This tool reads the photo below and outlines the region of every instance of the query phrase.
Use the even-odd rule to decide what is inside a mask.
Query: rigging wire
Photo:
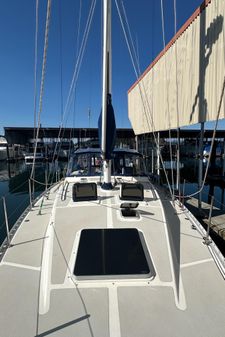
[[[121,0],[121,5],[124,15],[126,26],[127,26],[128,34],[131,43],[133,54],[134,52],[134,59],[136,63],[137,71],[140,77],[141,74],[139,58],[138,42],[136,43],[137,47],[135,47],[135,44],[133,40],[129,23],[128,19],[124,5],[124,4]],[[144,134],[139,140],[141,140],[142,154],[144,153],[144,148],[143,143],[147,144],[146,139],[146,134]],[[136,37],[136,42],[137,40],[137,35]],[[137,142],[138,142],[138,136],[137,138]]]
[[[127,25],[128,32],[128,36],[129,36],[133,52],[135,57],[134,59],[136,62],[137,72],[139,75],[139,77],[141,73],[140,68],[140,66],[138,52],[136,50],[135,45],[133,41],[130,27],[126,12],[123,1],[121,1],[121,5],[123,10],[126,26]]]
[[[42,68],[41,83],[40,92],[39,103],[38,122],[36,136],[34,152],[34,156],[31,173],[30,177],[31,179],[34,175],[35,160],[36,158],[38,140],[40,127],[40,119],[42,111],[43,99],[44,89],[45,75],[46,71],[47,55],[48,46],[49,28],[50,24],[51,8],[51,0],[48,0],[47,9],[46,21],[45,32],[45,39],[44,44],[43,59]]]
[[[78,57],[79,47],[80,37],[81,23],[82,5],[82,0],[80,0],[79,4],[79,8],[78,25],[77,29],[76,44],[76,48],[75,59],[79,58]],[[73,130],[75,126],[76,108],[76,88],[75,86],[74,93],[73,103],[72,118],[72,130]],[[74,133],[72,133],[72,138],[74,138]]]
[[[170,138],[169,145],[170,154],[171,174],[172,185],[173,197],[174,200],[175,189],[174,191],[174,182],[173,163],[172,151],[171,136],[171,130],[169,105],[168,92],[167,87],[168,89],[168,72],[166,58],[165,56],[166,52],[165,32],[165,28],[164,11],[163,0],[161,0],[161,15],[162,31],[163,47],[164,63],[165,71],[166,91],[166,114],[168,119],[169,133],[169,140]]]
[[[36,128],[37,120],[37,80],[37,67],[38,49],[38,34],[39,26],[38,28],[39,18],[39,0],[36,0],[35,17],[35,38],[34,57],[34,122],[33,139],[35,139]],[[34,184],[32,189],[33,191],[34,194]],[[32,173],[35,174],[35,172]]]
[[[203,179],[201,188],[196,192],[192,194],[185,196],[185,198],[188,198],[196,195],[201,192],[204,186],[208,172],[210,160],[211,158],[213,146],[215,139],[218,122],[223,100],[225,88],[225,76],[221,92],[217,114],[216,122],[214,128],[212,142],[210,151],[209,156],[209,161],[208,161],[205,173],[204,179]],[[139,89],[143,105],[144,112],[146,116],[146,120],[149,125],[149,122],[147,112],[149,112],[150,120],[151,126],[152,124],[152,129],[155,130],[155,128],[151,108],[150,110],[148,98],[146,96],[144,101],[144,95],[147,96],[144,84],[139,81],[138,82],[137,84]],[[139,79],[138,72],[135,66],[134,56],[133,56],[126,30],[123,21],[120,9],[117,0],[115,0],[116,5],[123,32],[124,34],[131,60],[137,80]],[[173,199],[173,194],[171,188],[168,178],[168,177],[162,157],[160,152],[160,158],[167,183],[171,196]],[[153,130],[153,135],[155,143],[158,144],[155,134]],[[179,197],[179,195],[174,195],[175,198]],[[147,105],[147,109],[145,103],[145,101]]]
[[[152,112],[150,108],[149,101],[147,97],[146,90],[144,84],[139,81],[138,81],[137,85],[139,90],[143,106],[144,112],[149,127],[151,122],[152,130],[155,130],[155,127]],[[134,51],[134,56],[129,42],[129,38],[126,31],[122,16],[121,11],[119,7],[118,2],[119,1],[115,0],[117,10],[119,17],[119,18],[124,35],[125,39],[128,49],[135,74],[135,75],[137,79],[138,80],[140,76],[138,72],[138,70],[135,64],[135,53]],[[171,197],[173,198],[173,194],[171,188],[163,159],[161,154],[159,151],[160,162],[161,160],[163,170],[164,172]],[[159,146],[159,143],[155,134],[155,131],[151,132],[153,133],[154,142]],[[150,117],[150,121],[149,123],[149,119]],[[131,36],[130,39],[132,40]]]
[[[209,155],[208,160],[204,177],[202,181],[202,185],[199,190],[194,193],[184,196],[182,197],[187,198],[189,198],[201,193],[204,187],[208,173],[213,147],[215,140],[217,127],[223,99],[224,95],[225,87],[225,78],[224,76],[224,81],[222,87],[221,94],[219,102],[216,120],[213,132],[213,134]],[[174,0],[174,31],[176,36],[177,30],[177,19],[176,4],[176,0]],[[175,42],[175,56],[176,76],[176,93],[178,93],[177,73],[177,45]],[[177,95],[177,137],[179,137],[179,121],[178,102],[178,94]],[[180,197],[180,188],[179,190],[179,194],[174,196],[176,197]],[[180,154],[180,149],[179,147],[180,145],[178,141],[178,150]],[[162,3],[163,0],[161,0]]]
[[[62,124],[63,116],[63,66],[62,47],[63,43],[62,42],[62,5],[61,0],[59,0],[58,4],[58,8],[59,26],[59,31],[58,29],[59,35],[59,54],[60,72],[60,125]],[[56,147],[58,151],[58,155],[60,154],[62,144],[60,141],[59,147],[57,146],[58,144],[57,142]],[[47,180],[49,180],[50,175],[51,173],[49,172]],[[55,155],[53,155],[52,161],[54,161]],[[54,175],[53,175],[51,184],[52,182],[53,184]],[[57,157],[56,159],[58,159],[58,156]]]
[[[36,112],[37,98],[37,63],[38,45],[38,28],[39,30],[38,24],[39,18],[38,20],[39,6],[39,0],[36,0],[36,14],[35,23],[36,21],[35,30],[35,41],[34,56],[35,60],[34,61],[34,134],[33,138],[35,138],[36,125],[36,121],[37,115],[36,117],[37,111]]]
[[[84,53],[86,46],[87,41],[89,34],[92,21],[95,8],[96,4],[96,0],[92,0],[92,1],[88,17],[84,32],[83,38],[81,44],[76,63],[74,69],[74,71],[70,87],[68,95],[65,106],[63,120],[64,120],[68,109],[71,103],[71,99],[72,95],[74,92],[74,88],[75,88],[79,73],[81,65],[83,58]]]
[[[72,98],[74,95],[78,77],[83,59],[84,53],[86,46],[87,41],[89,34],[92,21],[96,4],[96,0],[92,0],[87,20],[82,39],[81,44],[76,61],[72,78],[69,91],[66,102],[65,106],[62,120],[58,134],[58,136],[56,144],[53,155],[53,159],[56,155],[57,145],[61,136],[62,138],[65,131],[65,129],[63,132],[63,124],[67,125],[66,124],[69,117],[69,110],[70,106],[72,103]],[[79,28],[80,30],[80,25]]]
[[[79,48],[80,36],[81,23],[82,5],[82,0],[80,0],[79,5],[78,25],[77,28],[76,44],[76,48],[75,59],[79,58],[78,57]],[[70,135],[70,142],[73,138],[74,140],[74,134],[73,130],[75,126],[75,122],[76,104],[76,86],[74,89],[73,105],[72,112],[72,125]],[[68,159],[69,161],[69,156]]]
[[[177,180],[178,193],[180,196],[180,131],[179,112],[179,108],[178,97],[179,99],[178,92],[178,85],[177,66],[177,43],[174,44],[175,58],[175,91],[176,103],[176,107],[177,127],[177,168],[178,182]],[[177,32],[177,11],[176,0],[174,0],[173,4],[175,5],[173,6],[174,12],[174,36],[176,36]]]
[[[152,31],[151,38],[152,44],[151,59],[153,59],[154,55],[155,48],[154,39],[155,29],[155,25],[152,23],[154,22],[155,10],[156,6],[155,5],[155,1],[153,1],[152,18],[151,16],[152,24]],[[155,157],[154,159],[155,154],[154,141],[153,137],[151,136],[152,153],[151,154],[151,171],[154,175],[155,171],[155,166],[156,168],[154,161]],[[151,95],[151,111],[153,111],[153,95],[154,95],[153,91],[153,87],[155,71],[154,67],[152,68],[151,85],[152,90]]]
[[[213,136],[212,138],[210,150],[207,164],[203,180],[202,181],[201,188],[200,186],[199,190],[194,193],[188,195],[182,196],[185,198],[189,198],[194,196],[202,192],[203,189],[206,181],[209,169],[213,148],[213,147],[215,140],[217,127],[222,105],[223,100],[224,96],[225,86],[225,76],[224,79],[222,86],[221,95],[219,101],[216,119],[215,125],[213,131]],[[174,7],[175,27],[175,33],[177,28],[177,26],[176,21],[177,23],[176,4],[176,0],[174,0]],[[179,124],[179,119],[178,108],[177,110],[177,114],[178,126]],[[176,67],[177,65],[177,49],[175,49],[176,52]],[[217,76],[217,71],[215,74],[216,78]],[[217,81],[215,81],[216,86],[217,85]],[[178,89],[178,83],[176,83],[177,87]],[[210,92],[212,96],[212,91],[210,91]],[[175,44],[175,48],[176,48],[176,42]],[[178,197],[177,194],[176,197]]]
[[[208,173],[209,167],[213,149],[213,147],[215,140],[216,136],[216,132],[218,124],[219,116],[220,114],[223,101],[225,89],[225,76],[224,79],[221,92],[218,108],[217,112],[217,116],[215,124],[213,131],[213,135],[212,139],[211,144],[209,155],[204,177],[202,183],[202,185],[199,190],[194,193],[187,195],[184,196],[184,198],[189,198],[194,196],[202,192],[203,189],[205,184]],[[178,197],[177,195],[176,197]]]
[[[62,5],[61,0],[59,0],[59,8],[58,6],[59,14],[59,49],[60,67],[60,96],[61,102],[60,113],[61,121],[62,123],[63,113],[63,67],[62,50]]]
[[[55,147],[53,152],[52,163],[53,165],[54,160],[58,158],[58,154],[57,156],[56,153],[58,149],[58,144],[61,137],[62,139],[65,131],[65,129],[63,129],[63,125],[67,123],[69,116],[69,107],[72,101],[72,95],[74,95],[77,80],[82,62],[87,40],[89,35],[91,23],[92,23],[93,16],[96,3],[96,0],[92,0],[86,24],[84,31],[82,40],[80,48],[78,53],[78,46],[77,48],[76,57],[76,61],[75,65],[72,79],[68,95],[61,122]],[[78,33],[78,37],[80,34],[80,29],[81,23],[80,25],[81,17],[81,5],[82,1],[80,1],[79,20]],[[49,181],[50,171],[49,173],[48,179]],[[54,177],[53,175],[52,180],[53,182]]]

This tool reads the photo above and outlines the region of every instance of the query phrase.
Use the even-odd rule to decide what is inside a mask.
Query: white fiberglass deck
[[[52,188],[49,199],[44,199],[42,214],[38,216],[40,201],[27,216],[14,237],[12,243],[0,265],[0,290],[1,296],[0,337],[62,336],[67,337],[73,336],[80,337],[92,336],[103,337],[191,336],[220,337],[225,335],[225,282],[214,261],[197,230],[193,229],[187,210],[182,210],[177,205],[175,210],[163,193],[159,199],[152,186],[145,178],[141,178],[145,188],[144,195],[146,200],[139,202],[138,210],[139,218],[123,218],[121,214],[118,184],[112,191],[103,191],[98,185],[98,200],[78,202],[72,201],[72,187],[77,178],[70,178],[67,193],[62,193],[63,186]],[[83,228],[137,228],[143,234],[156,274],[153,279],[125,279],[77,280],[73,274],[80,233]]]

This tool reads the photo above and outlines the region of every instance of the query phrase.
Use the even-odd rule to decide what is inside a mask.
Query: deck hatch
[[[137,202],[123,202],[125,203],[121,203],[120,207],[121,209],[121,213],[123,217],[128,218],[126,217],[130,218],[129,217],[135,218],[139,218],[139,214],[136,210],[137,206],[138,208],[139,203]]]
[[[97,200],[97,187],[96,183],[75,183],[73,186],[73,201],[84,201]]]
[[[141,233],[136,228],[126,229],[122,228],[120,229],[85,229],[81,231],[80,239],[74,269],[74,275],[78,278],[84,279],[113,278],[147,278],[153,275],[153,268],[151,262],[149,265],[149,257],[148,252],[146,255],[146,246]]]

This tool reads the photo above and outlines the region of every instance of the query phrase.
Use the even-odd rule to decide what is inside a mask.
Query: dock
[[[210,231],[211,235],[213,233],[217,235],[221,239],[221,244],[225,245],[224,244],[225,236],[225,211],[224,209],[220,209],[214,206],[213,205],[212,214],[210,227]],[[193,198],[186,200],[185,205],[192,213],[203,225],[206,229],[210,221],[209,220],[210,204],[203,202],[202,201],[202,205],[201,210],[199,210],[198,203],[198,199]]]

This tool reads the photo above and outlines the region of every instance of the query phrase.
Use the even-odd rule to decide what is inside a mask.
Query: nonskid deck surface
[[[145,200],[140,202],[138,208],[139,217],[126,219],[121,214],[119,192],[119,184],[111,191],[103,191],[98,185],[98,200],[92,201],[74,202],[72,198],[73,180],[69,183],[66,194],[62,198],[63,186],[52,188],[49,199],[45,198],[41,214],[38,216],[41,200],[27,216],[15,236],[12,243],[0,265],[0,290],[1,296],[0,337],[55,336],[107,336],[111,337],[154,336],[202,336],[219,337],[224,335],[225,283],[199,233],[193,229],[185,211],[178,207],[174,209],[170,200],[163,194],[158,197],[150,183],[143,178]],[[92,229],[115,228],[136,228],[143,234],[155,271],[155,276],[152,280],[147,278],[133,279],[106,279],[77,280],[73,273],[80,233],[85,228]]]

